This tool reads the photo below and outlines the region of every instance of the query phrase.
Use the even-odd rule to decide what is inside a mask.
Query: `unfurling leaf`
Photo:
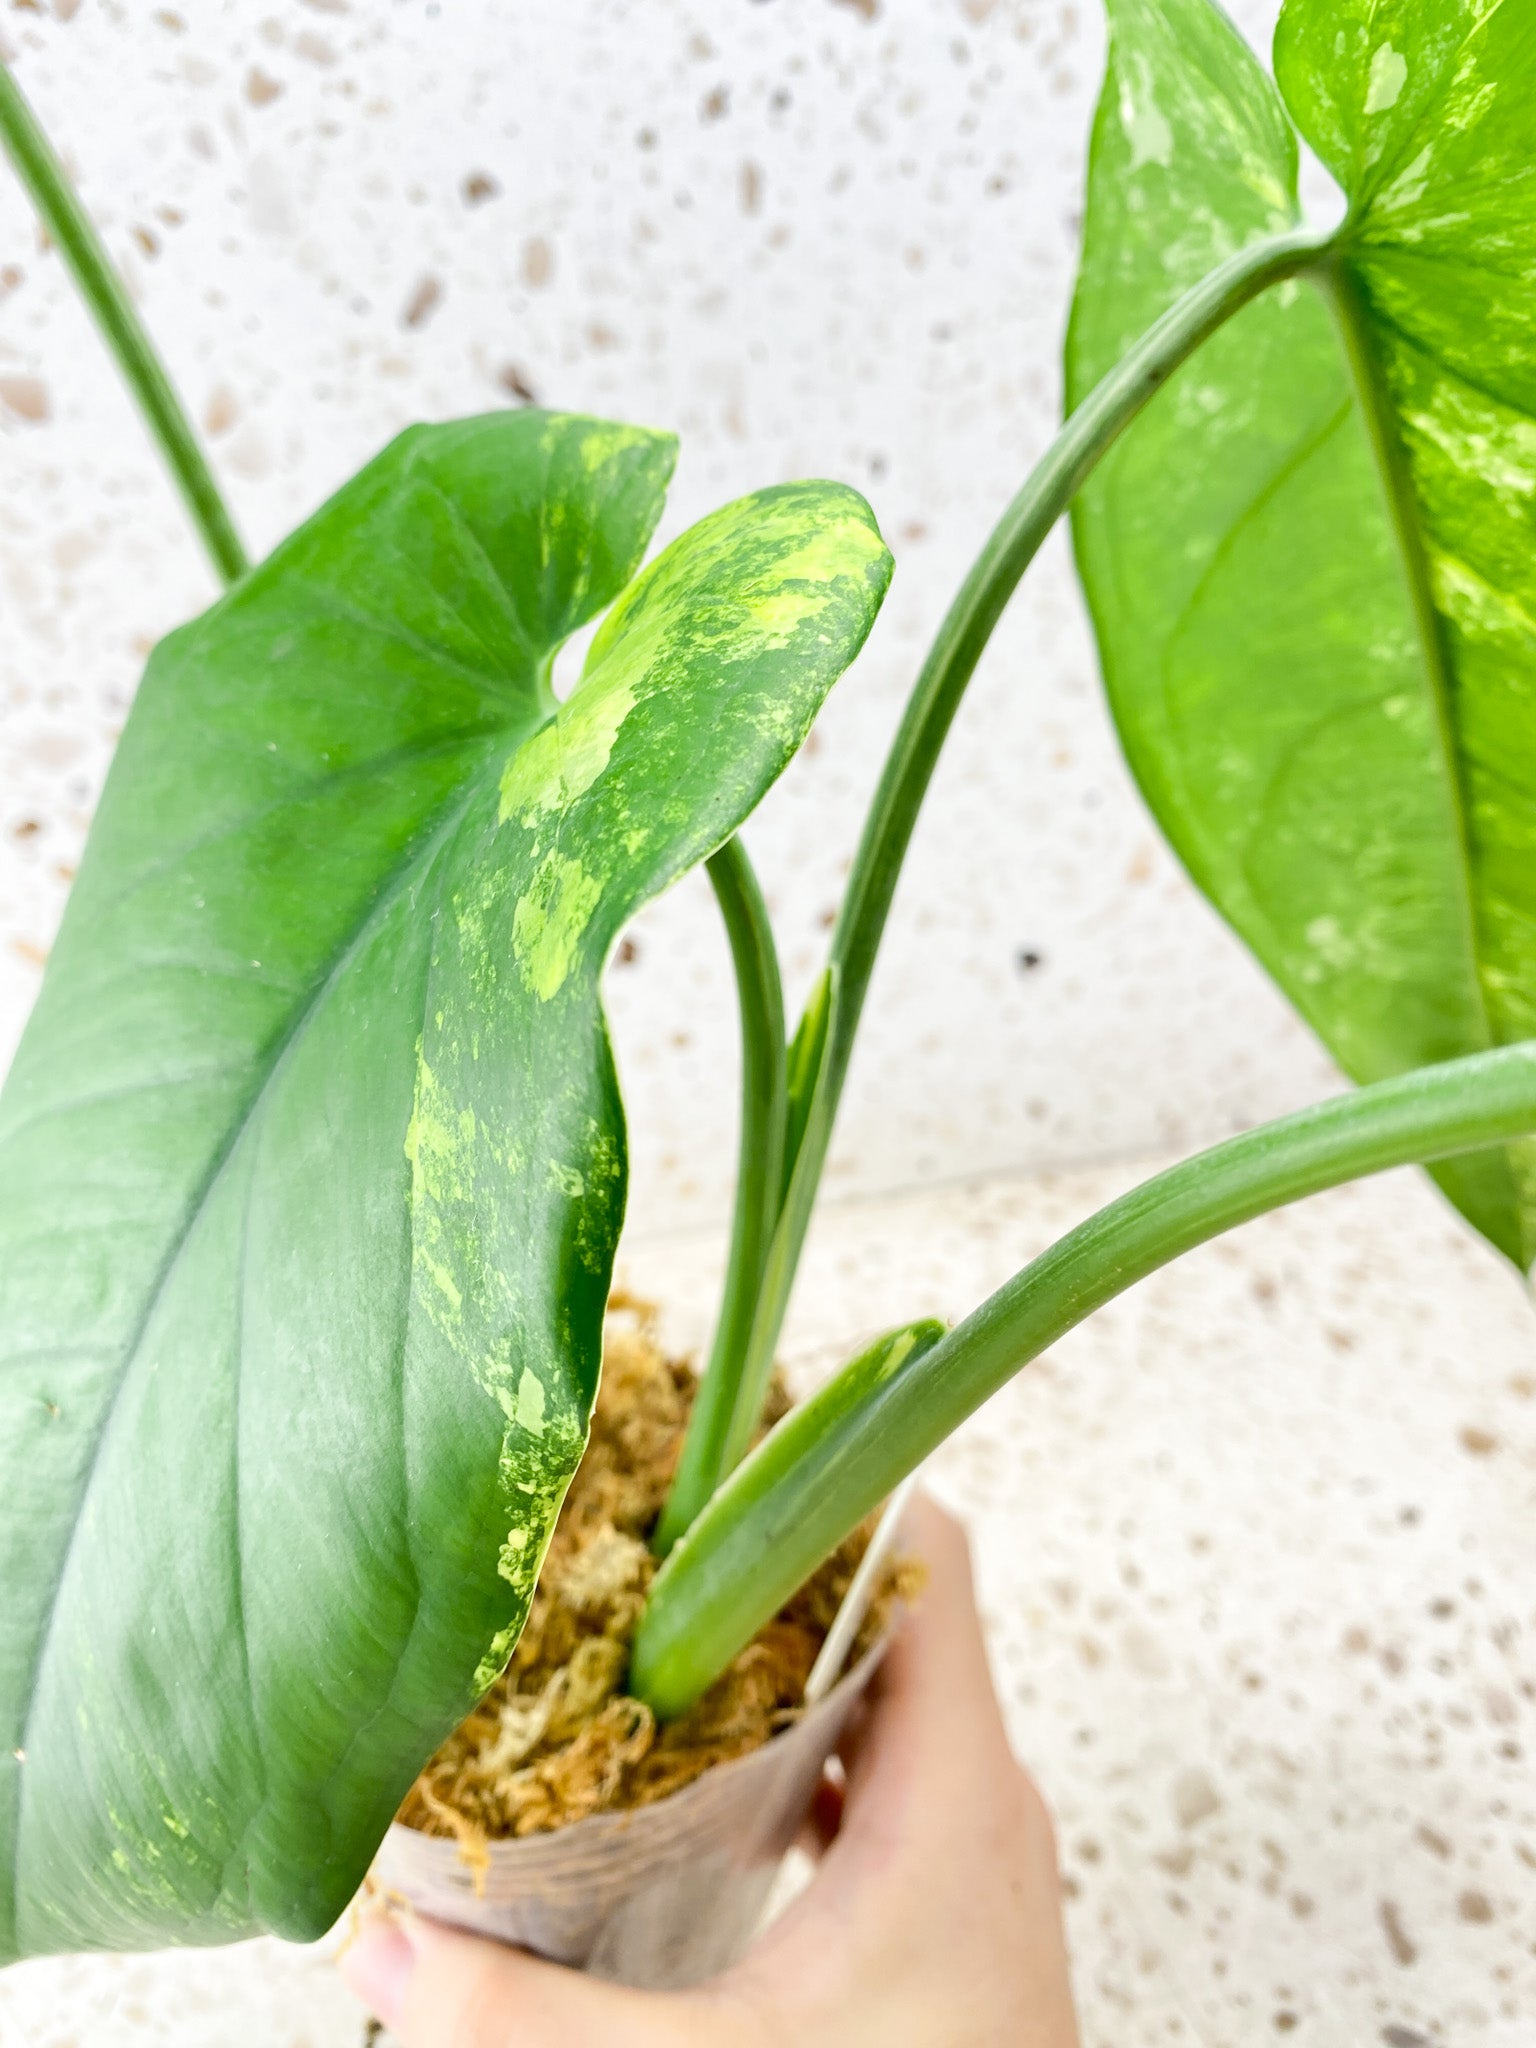
[[[1352,1078],[1365,1081],[1536,1033],[1536,233],[1536,14],[1471,0],[1288,0],[1275,44],[1279,84],[1300,128],[1343,184],[1351,207],[1332,254],[1309,281],[1286,284],[1242,313],[1178,374],[1093,477],[1075,508],[1075,538],[1115,717],[1144,794],[1194,878],[1260,957]],[[1110,0],[1111,59],[1094,135],[1084,256],[1068,351],[1069,401],[1075,403],[1137,332],[1224,255],[1295,220],[1295,141],[1277,91],[1209,0]],[[1536,1160],[1524,1143],[1440,1166],[1436,1176],[1473,1223],[1522,1266],[1536,1254]]]
[[[728,838],[788,761],[879,608],[890,563],[864,500],[835,484],[794,483],[741,500],[687,532],[620,598],[571,697],[557,708],[547,678],[561,641],[624,590],[654,528],[674,454],[667,436],[530,411],[406,433],[218,605],[156,650],[126,729],[47,977],[0,1107],[0,1954],[321,1932],[346,1903],[411,1776],[509,1654],[588,1421],[625,1174],[623,1122],[597,989],[616,932],[637,906]]]

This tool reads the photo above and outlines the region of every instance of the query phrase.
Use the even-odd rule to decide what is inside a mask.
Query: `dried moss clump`
[[[598,1811],[641,1806],[676,1791],[711,1767],[759,1747],[799,1714],[806,1679],[868,1541],[868,1524],[852,1535],[686,1715],[659,1730],[648,1707],[622,1691],[632,1637],[657,1563],[648,1546],[681,1446],[696,1381],[688,1364],[665,1357],[654,1340],[652,1311],[616,1295],[606,1327],[603,1375],[589,1445],[563,1506],[524,1631],[506,1671],[426,1766],[400,1809],[399,1820],[431,1835],[457,1838],[469,1862],[483,1864],[486,1842],[553,1830]],[[898,1570],[871,1611],[862,1640],[872,1639],[901,1584]],[[776,1380],[768,1421],[778,1420],[789,1401]]]

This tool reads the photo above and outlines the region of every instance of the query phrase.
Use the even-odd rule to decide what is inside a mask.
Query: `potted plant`
[[[629,912],[693,862],[708,860],[738,967],[745,1080],[736,1211],[718,1326],[652,1540],[660,1562],[634,1618],[625,1693],[661,1723],[686,1714],[821,1563],[983,1399],[1082,1317],[1179,1252],[1267,1209],[1352,1177],[1420,1160],[1490,1244],[1530,1263],[1536,956],[1530,896],[1536,388],[1530,373],[1535,35],[1528,12],[1438,0],[1286,0],[1271,82],[1209,0],[1110,0],[1111,54],[1091,151],[1084,259],[1068,345],[1069,418],[974,565],[938,634],[893,740],[814,997],[787,1046],[771,931],[736,830],[791,755],[875,616],[890,565],[868,506],[837,484],[782,485],[713,514],[637,575],[672,459],[666,436],[551,414],[506,415],[406,434],[252,570],[179,407],[15,85],[0,77],[0,129],[112,339],[231,589],[155,652],[123,739],[58,945],[0,1107],[0,1954],[322,1932],[347,1904],[415,1773],[512,1658],[591,1415],[624,1182],[623,1121],[597,997],[601,967]],[[1190,870],[1361,1087],[1187,1160],[1082,1223],[951,1330],[924,1323],[885,1336],[753,1445],[880,934],[934,761],[989,633],[1048,530],[1069,506],[1115,715],[1143,791]],[[1337,226],[1298,222],[1297,129],[1344,188]],[[560,641],[603,611],[581,683],[557,705],[548,677]]]

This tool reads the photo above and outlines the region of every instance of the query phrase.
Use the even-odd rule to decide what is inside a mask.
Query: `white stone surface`
[[[3,18],[20,77],[60,140],[187,394],[250,542],[266,548],[402,425],[508,403],[507,365],[544,401],[677,428],[684,449],[666,532],[737,492],[793,474],[830,473],[867,490],[899,559],[895,589],[866,655],[834,695],[815,741],[748,833],[778,920],[795,999],[821,964],[828,919],[903,693],[972,554],[1053,431],[1088,120],[1102,52],[1097,0],[769,0],[351,5],[249,0],[161,9],[102,0],[43,0]],[[944,1174],[1057,1163],[1209,1137],[1319,1093],[1329,1073],[1309,1039],[1177,872],[1135,799],[1109,730],[1064,543],[1057,537],[1009,614],[954,730],[904,883],[846,1108],[833,1182],[865,1191]],[[0,1056],[20,1028],[107,759],[149,644],[212,595],[208,571],[55,254],[45,254],[12,179],[0,177],[1,335],[0,376],[42,385],[48,418],[0,421]],[[632,1114],[636,1204],[655,1225],[709,1220],[730,1184],[734,1012],[714,909],[697,878],[645,917],[610,993]],[[1241,0],[1237,14],[1259,32],[1274,0]],[[496,195],[466,203],[472,178],[494,180]]]
[[[1274,2037],[1312,2048],[1530,2048],[1536,2003],[1536,1600],[1529,1560],[1536,1501],[1536,1356],[1525,1292],[1413,1176],[1401,1175],[1266,1219],[1153,1278],[1064,1342],[987,1406],[933,1463],[930,1483],[971,1520],[998,1674],[1018,1748],[1039,1774],[1059,1816],[1086,2048],[1248,2048]],[[792,1370],[806,1384],[880,1327],[915,1314],[960,1315],[1034,1252],[1144,1171],[1123,1164],[1053,1177],[970,1184],[832,1209],[816,1237],[788,1341]],[[362,2021],[316,1955],[263,1942],[232,1951],[30,1963],[0,1975],[0,2044],[40,2048],[362,2048]],[[667,1304],[672,1341],[696,1344],[708,1330],[719,1242],[693,1232],[632,1245],[626,1277]]]

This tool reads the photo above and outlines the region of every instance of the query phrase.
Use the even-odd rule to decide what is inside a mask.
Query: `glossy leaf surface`
[[[865,502],[840,486],[795,483],[745,499],[695,526],[625,591],[657,518],[674,453],[666,436],[527,412],[408,432],[212,610],[156,650],[126,729],[44,986],[0,1106],[0,1959],[37,1950],[226,1940],[261,1927],[311,1937],[342,1909],[415,1769],[508,1655],[587,1423],[624,1184],[624,1126],[597,993],[600,967],[623,920],[732,833],[790,757],[878,609],[890,564]],[[619,594],[572,696],[557,709],[546,679],[560,641]]]
[[[1352,211],[1327,265],[1248,308],[1174,378],[1083,490],[1073,521],[1116,723],[1145,795],[1192,875],[1252,947],[1353,1078],[1367,1080],[1528,1035],[1536,1025],[1536,870],[1529,859],[1536,794],[1536,374],[1528,367],[1536,304],[1536,23],[1529,10],[1438,0],[1289,0],[1276,43],[1280,82],[1303,131],[1345,185]],[[1110,0],[1112,54],[1093,136],[1084,255],[1068,349],[1069,401],[1078,401],[1138,331],[1222,256],[1295,220],[1295,139],[1277,90],[1209,0]],[[1536,1252],[1536,1209],[1524,1145],[1442,1165],[1436,1175],[1475,1225],[1522,1265]]]

